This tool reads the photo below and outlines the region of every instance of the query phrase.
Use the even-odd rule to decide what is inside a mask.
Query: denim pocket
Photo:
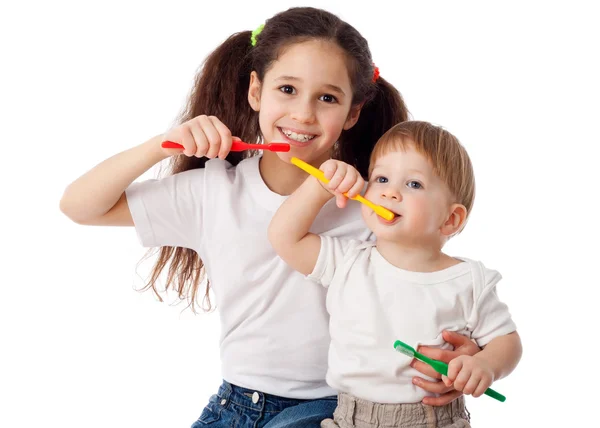
[[[222,406],[219,405],[217,395],[213,395],[210,399],[208,404],[204,409],[198,420],[191,426],[194,428],[210,424],[215,422],[219,420],[221,416]]]

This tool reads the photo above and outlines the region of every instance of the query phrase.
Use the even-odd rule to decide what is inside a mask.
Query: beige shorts
[[[321,422],[321,428],[429,428],[441,427],[450,428],[470,428],[470,418],[464,403],[464,397],[460,397],[447,405],[438,407],[424,405],[420,403],[410,404],[389,404],[373,403],[366,400],[359,399],[341,392],[338,396],[338,404],[334,414],[334,419],[326,419]]]

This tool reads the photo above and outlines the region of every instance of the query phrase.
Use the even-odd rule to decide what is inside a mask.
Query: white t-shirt
[[[485,268],[481,263],[465,259],[461,263],[440,271],[429,273],[407,271],[394,266],[383,258],[373,243],[321,236],[321,247],[315,270],[307,277],[327,287],[327,309],[330,315],[330,330],[331,340],[327,378],[328,384],[338,390],[372,402],[387,403],[418,403],[427,395],[433,395],[412,384],[412,376],[424,376],[409,366],[412,359],[396,351],[393,346],[396,340],[401,340],[416,349],[419,345],[448,348],[442,337],[442,330],[455,331],[474,339],[481,348],[494,338],[514,332],[516,328],[505,304],[499,301],[495,289],[501,277],[499,273]]]
[[[329,341],[329,318],[325,308],[326,290],[293,270],[278,257],[268,241],[267,229],[273,215],[286,198],[269,190],[260,176],[258,156],[241,161],[236,168],[218,158],[207,162],[206,168],[191,170],[162,179],[132,184],[127,190],[127,200],[141,242],[145,247],[176,246],[194,249],[203,261],[213,290],[221,322],[220,348],[223,378],[233,384],[289,398],[318,398],[336,394],[325,382]],[[344,209],[338,209],[332,199],[321,211],[311,230],[314,233],[365,240],[371,235],[360,217],[360,204],[350,204]]]

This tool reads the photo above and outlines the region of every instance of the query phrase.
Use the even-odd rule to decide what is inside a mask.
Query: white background
[[[149,265],[135,266],[145,252],[139,245],[133,229],[83,227],[70,222],[57,208],[62,192],[71,181],[102,160],[168,129],[183,105],[196,70],[206,55],[232,32],[254,29],[270,15],[300,3],[287,1],[178,1],[160,2],[5,2],[0,8],[0,122],[2,131],[0,301],[0,427],[189,427],[219,384],[218,313],[194,316],[188,309],[157,302],[151,292],[137,293]],[[597,13],[585,2],[359,2],[305,1],[305,5],[318,4],[353,24],[367,38],[382,75],[401,90],[414,118],[440,124],[456,134],[469,151],[476,169],[478,192],[472,217],[465,231],[447,246],[448,253],[477,258],[503,273],[499,294],[510,306],[524,343],[524,357],[514,373],[494,386],[508,397],[504,405],[486,397],[467,400],[475,427],[575,426],[591,417],[597,389],[597,356],[591,349],[598,341],[598,203],[599,85]]]

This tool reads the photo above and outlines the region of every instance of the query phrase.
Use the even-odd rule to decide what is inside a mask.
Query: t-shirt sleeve
[[[204,175],[204,169],[196,169],[177,174],[158,180],[150,180],[134,183],[126,189],[126,197],[138,237],[144,247],[174,246],[195,249],[198,245],[200,237],[200,229],[202,225],[202,195]]]
[[[307,278],[321,284],[325,287],[328,287],[335,275],[336,271],[343,263],[346,256],[352,248],[356,247],[358,241],[346,239],[342,239],[330,236],[320,235],[321,245],[317,261],[312,273],[307,276]]]
[[[477,321],[474,326],[473,332],[472,336],[480,347],[487,345],[493,339],[516,331],[516,325],[512,319],[507,305],[500,300],[497,293],[497,285],[501,278],[500,273],[494,270],[484,269],[484,287],[476,298],[474,309],[474,317]]]

